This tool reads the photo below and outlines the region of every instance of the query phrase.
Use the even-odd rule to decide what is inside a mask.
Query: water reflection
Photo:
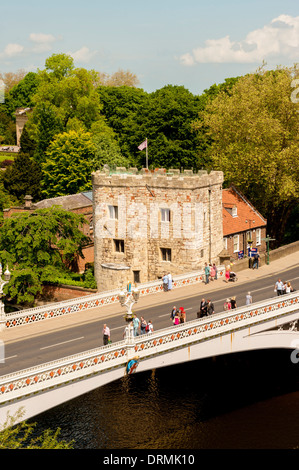
[[[68,440],[75,440],[75,447],[79,449],[189,449],[234,448],[293,448],[299,446],[298,436],[299,414],[297,403],[299,396],[298,367],[291,363],[289,351],[257,351],[251,353],[231,355],[215,359],[208,359],[155,370],[130,376],[109,384],[41,415],[32,420],[38,423],[37,430],[61,427],[61,438]]]

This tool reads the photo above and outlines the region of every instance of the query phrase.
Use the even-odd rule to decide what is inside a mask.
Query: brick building
[[[266,243],[264,239],[266,236],[266,231],[267,221],[263,217],[253,206],[239,190],[233,186],[222,190],[222,200],[223,208],[222,212],[223,228],[223,235],[224,249],[228,252],[230,259],[237,259],[243,254],[248,256],[248,247],[256,249],[260,252],[266,252]]]
[[[222,216],[222,190],[223,176],[222,172],[200,172],[196,174],[189,170],[182,173],[178,170],[167,170],[161,169],[154,171],[131,169],[119,169],[114,175],[106,171],[99,171],[92,174],[93,186],[93,208],[95,255],[95,275],[99,291],[120,288],[126,285],[128,281],[142,283],[160,278],[166,272],[170,272],[174,275],[202,269],[205,262],[219,262],[219,254],[223,247]]]

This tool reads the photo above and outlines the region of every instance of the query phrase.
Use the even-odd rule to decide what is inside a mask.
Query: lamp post
[[[270,238],[268,234],[266,238],[262,238],[262,240],[266,241],[267,245],[267,259],[266,264],[269,265],[269,242],[271,241],[275,241],[275,239],[274,238]]]
[[[6,271],[4,273],[4,279],[2,279],[2,265],[0,262],[0,330],[3,330],[5,327],[5,322],[6,318],[4,308],[4,303],[2,302],[3,292],[3,288],[9,281],[11,277],[11,274],[7,267]]]

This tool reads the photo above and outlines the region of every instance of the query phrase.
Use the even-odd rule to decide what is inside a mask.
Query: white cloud
[[[205,41],[204,47],[199,47],[181,56],[180,59],[181,63],[186,66],[191,66],[197,63],[257,63],[270,58],[282,58],[295,61],[299,59],[299,16],[293,17],[286,15],[281,15],[262,28],[254,30],[248,34],[244,40],[240,41],[232,41],[228,35],[219,39],[210,39]]]
[[[50,51],[52,48],[53,43],[57,40],[52,34],[34,33],[29,34],[29,39],[35,44],[32,49],[33,52],[38,52],[36,53]]]
[[[0,54],[2,58],[3,57],[6,58],[10,58],[18,55],[22,53],[24,49],[24,48],[22,45],[13,43],[10,43],[5,47],[4,52]]]
[[[75,61],[81,63],[88,63],[97,52],[95,51],[92,52],[88,47],[84,46],[82,48],[73,53],[69,52],[68,54],[72,56],[74,60]]]

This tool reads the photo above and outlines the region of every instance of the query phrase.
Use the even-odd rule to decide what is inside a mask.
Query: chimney
[[[33,199],[30,195],[26,195],[24,199],[25,203],[25,204],[24,208],[29,210],[30,208],[31,210],[32,200]]]

